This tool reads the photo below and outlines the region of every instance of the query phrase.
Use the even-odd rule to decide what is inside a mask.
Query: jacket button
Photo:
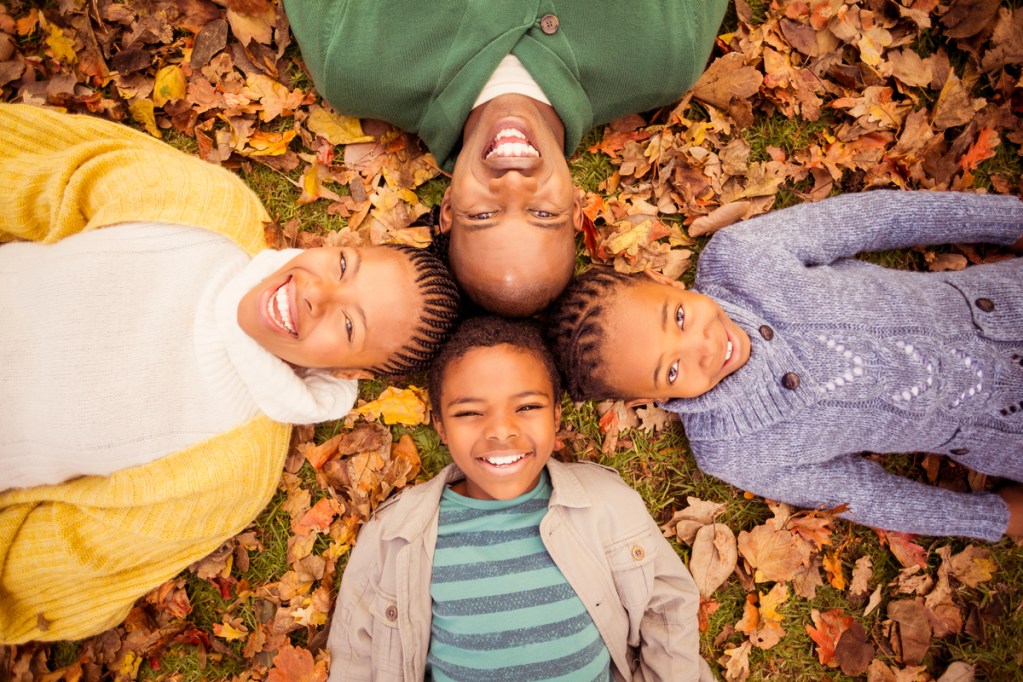
[[[393,622],[397,620],[398,614],[398,610],[396,605],[392,604],[386,608],[385,612],[385,616],[387,620]]]
[[[794,390],[798,388],[800,384],[800,380],[799,375],[793,372],[789,372],[781,377],[781,383],[783,387],[789,390]]]
[[[770,341],[773,339],[774,334],[773,330],[770,326],[766,325],[761,325],[758,330],[763,339]]]
[[[994,303],[990,298],[980,298],[976,299],[975,304],[978,308],[984,312],[992,312],[995,307]]]
[[[640,545],[634,545],[631,550],[632,557],[637,561],[642,560],[645,556],[645,552],[644,548]]]
[[[969,453],[969,448],[956,448],[949,451],[954,455],[960,456],[965,455]]]
[[[548,14],[543,16],[540,22],[541,29],[546,35],[551,35],[557,32],[559,25],[559,20],[557,16],[553,14]]]

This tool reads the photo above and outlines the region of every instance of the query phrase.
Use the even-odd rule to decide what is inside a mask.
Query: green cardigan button
[[[557,16],[553,14],[548,14],[543,16],[540,22],[541,29],[546,35],[551,35],[557,32],[559,25],[559,20]]]

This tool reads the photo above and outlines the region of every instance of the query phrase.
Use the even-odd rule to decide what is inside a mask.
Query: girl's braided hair
[[[400,376],[425,368],[447,340],[458,318],[460,299],[459,291],[450,272],[438,257],[424,249],[402,244],[386,244],[387,248],[395,249],[408,258],[415,272],[415,282],[423,301],[423,311],[406,346],[390,357],[383,365],[373,368],[374,372],[390,376]]]
[[[603,348],[606,338],[608,305],[620,289],[636,282],[632,277],[601,266],[594,266],[575,279],[552,304],[546,314],[545,332],[565,377],[566,387],[573,400],[602,399],[619,397],[603,376]]]

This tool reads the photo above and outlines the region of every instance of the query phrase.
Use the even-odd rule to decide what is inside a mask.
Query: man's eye
[[[682,305],[679,305],[677,308],[675,318],[676,316],[676,323],[679,329],[684,329],[685,314]]]
[[[345,325],[348,341],[351,342],[353,337],[353,324],[350,318],[349,319],[346,315],[345,320]]]
[[[535,217],[544,219],[553,218],[557,217],[557,213],[552,212],[538,209],[533,209],[532,213]]]
[[[669,384],[673,384],[676,380],[678,376],[679,368],[679,364],[676,360],[669,368],[667,375],[667,380]]]
[[[483,211],[485,212],[471,213],[467,215],[470,220],[486,220],[491,218],[495,215],[495,211]]]

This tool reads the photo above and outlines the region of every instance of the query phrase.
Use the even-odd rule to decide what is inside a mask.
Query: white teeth
[[[525,140],[527,139],[525,135],[520,131],[514,128],[504,128],[506,129],[501,129],[495,137],[495,139],[499,139],[505,137],[516,137]]]
[[[539,157],[540,155],[536,149],[527,143],[523,142],[503,142],[495,147],[486,156],[486,158],[501,157]]]
[[[492,457],[484,458],[487,462],[493,465],[500,466],[508,465],[518,461],[523,458],[525,454],[520,453],[502,457]]]
[[[733,346],[732,342],[728,341],[726,345],[726,350],[724,359],[726,363],[730,358],[732,354],[733,350]]]
[[[284,283],[268,301],[267,306],[268,312],[271,318],[290,333],[294,335],[296,332],[293,325],[288,298],[288,292],[287,283]]]

